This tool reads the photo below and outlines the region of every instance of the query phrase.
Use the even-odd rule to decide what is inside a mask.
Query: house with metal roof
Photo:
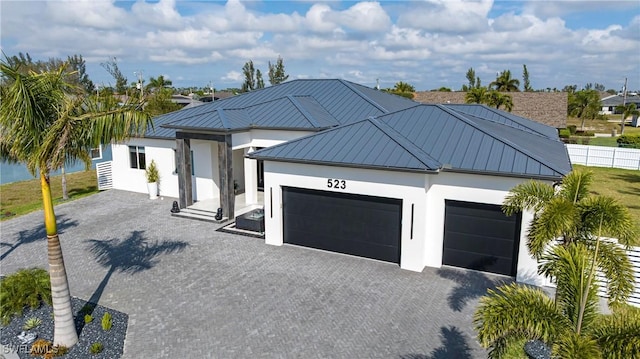
[[[626,104],[634,103],[636,106],[636,108],[640,108],[640,96],[636,93],[627,93],[626,97],[621,94],[612,95],[605,97],[600,100],[601,104],[601,114],[614,114],[619,112],[616,112],[616,107]]]
[[[143,164],[155,159],[161,172],[160,195],[178,198],[181,210],[196,216],[222,209],[222,215],[238,225],[258,219],[260,226],[253,228],[271,245],[292,244],[390,262],[408,270],[421,271],[426,267],[455,266],[512,276],[523,282],[542,284],[535,261],[527,251],[525,240],[532,214],[528,211],[508,218],[499,208],[511,188],[530,179],[552,182],[560,181],[571,169],[568,154],[555,129],[518,116],[481,105],[426,105],[343,80],[295,80],[271,87],[159,116],[147,134],[126,144],[114,145],[113,183],[115,188],[145,192]],[[257,207],[261,210],[243,213]]]

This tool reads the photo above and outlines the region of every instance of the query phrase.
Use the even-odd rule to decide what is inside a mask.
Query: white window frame
[[[146,155],[145,146],[135,146],[129,145],[128,147],[130,167],[132,169],[146,170]],[[131,159],[131,154],[135,152],[131,150],[135,148],[136,162],[135,166],[133,166]],[[145,156],[144,165],[141,169],[140,162],[140,155],[142,154]]]
[[[91,148],[89,152],[90,155],[92,160],[98,160],[102,159],[103,155],[102,150],[102,145],[100,145],[97,147]],[[97,148],[98,152],[99,155],[96,157],[93,156],[93,153]]]

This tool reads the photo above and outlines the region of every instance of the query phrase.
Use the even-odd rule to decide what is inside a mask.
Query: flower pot
[[[153,182],[151,183],[147,183],[147,186],[150,200],[151,199],[157,199],[158,197],[158,184],[157,182]]]

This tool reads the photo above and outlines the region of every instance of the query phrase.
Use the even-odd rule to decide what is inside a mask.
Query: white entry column
[[[257,160],[249,159],[245,157],[244,162],[245,194],[245,201],[246,205],[258,203],[258,191],[257,186],[258,182],[257,173]],[[244,149],[245,156],[251,152],[255,151],[255,147],[249,147]]]

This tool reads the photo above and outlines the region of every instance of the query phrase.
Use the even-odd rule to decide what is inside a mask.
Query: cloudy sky
[[[534,89],[561,88],[569,84],[602,83],[606,88],[621,89],[627,76],[630,90],[640,90],[640,1],[536,1],[446,0],[359,2],[353,1],[189,1],[171,0],[149,1],[19,1],[1,0],[0,44],[3,52],[9,56],[26,51],[35,59],[81,54],[87,62],[88,73],[95,83],[109,85],[115,82],[99,64],[115,57],[122,72],[132,83],[136,77],[133,72],[142,72],[146,79],[163,75],[171,79],[176,87],[206,87],[212,82],[216,88],[240,87],[242,80],[242,66],[249,58],[266,75],[268,62],[282,55],[289,78],[340,78],[372,86],[379,80],[382,87],[392,87],[396,81],[407,81],[421,91],[444,87],[459,89],[466,82],[465,73],[472,66],[485,85],[491,82],[499,71],[509,68],[514,76],[522,81],[522,64],[527,65]]]

